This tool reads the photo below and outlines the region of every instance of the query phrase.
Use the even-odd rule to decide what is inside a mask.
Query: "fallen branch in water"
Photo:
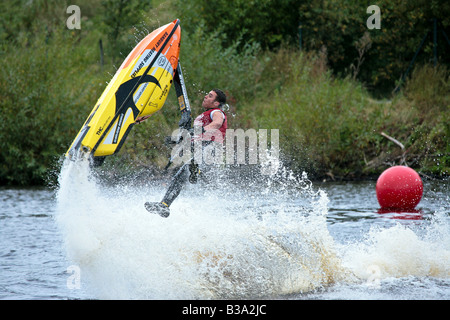
[[[400,165],[403,164],[406,166],[408,166],[406,162],[406,151],[404,145],[396,139],[388,135],[383,132],[381,132],[381,135],[398,145],[403,151],[402,157],[400,161]]]
[[[405,148],[403,144],[401,143],[396,139],[388,135],[383,132],[381,132],[381,135],[385,137],[395,143],[400,146],[403,151]]]

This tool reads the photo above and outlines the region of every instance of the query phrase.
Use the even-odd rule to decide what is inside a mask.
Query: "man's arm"
[[[212,122],[208,125],[204,127],[205,131],[211,130],[215,130],[219,129],[222,125],[224,120],[224,117],[221,111],[216,111],[218,112],[214,112],[212,118]]]

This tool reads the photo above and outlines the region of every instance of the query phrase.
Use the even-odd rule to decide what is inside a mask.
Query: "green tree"
[[[274,48],[278,47],[283,43],[298,43],[298,19],[297,0],[202,0],[187,1],[178,0],[176,4],[184,27],[191,31],[199,25],[203,23],[206,33],[213,32],[217,30],[224,34],[223,40],[223,46],[229,46],[235,43],[237,39],[242,38],[244,42],[248,43],[257,42],[264,48]]]
[[[113,57],[119,57],[120,50],[128,51],[128,40],[121,41],[120,37],[128,31],[135,25],[141,23],[145,18],[145,12],[151,10],[151,0],[102,0],[101,4],[102,6],[102,18],[108,38],[111,42]]]
[[[309,50],[320,50],[324,45],[327,49],[328,62],[335,74],[349,75],[350,68],[359,58],[360,42],[368,31],[371,44],[369,49],[365,51],[364,63],[360,67],[360,73],[358,77],[372,92],[390,93],[405,72],[417,49],[424,35],[432,29],[434,17],[439,21],[443,30],[450,28],[450,5],[448,1],[438,0],[427,1],[423,0],[418,1],[406,0],[408,1],[383,0],[376,2],[381,11],[381,29],[367,30],[366,21],[370,15],[366,12],[368,1],[355,1],[341,0],[339,1],[305,1],[300,6],[300,18],[302,22],[305,48]],[[439,63],[450,65],[450,47],[440,31],[438,35]],[[433,44],[430,36],[419,54],[417,62],[426,62],[432,59],[431,53]]]

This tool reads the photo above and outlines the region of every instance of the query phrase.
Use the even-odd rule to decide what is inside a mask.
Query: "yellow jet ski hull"
[[[67,152],[66,156],[74,160],[81,154],[101,158],[117,153],[120,149],[133,125],[146,119],[162,108],[168,95],[178,63],[180,48],[181,30],[178,19],[157,29],[148,35],[135,47],[124,61],[98,100]]]

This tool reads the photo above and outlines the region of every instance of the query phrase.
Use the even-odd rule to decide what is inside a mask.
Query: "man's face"
[[[217,95],[212,89],[208,94],[206,94],[203,100],[202,105],[205,109],[217,108],[220,102],[216,101]]]

